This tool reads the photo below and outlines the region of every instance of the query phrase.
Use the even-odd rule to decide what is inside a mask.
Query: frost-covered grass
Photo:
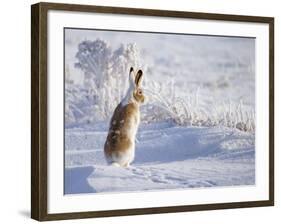
[[[250,108],[244,105],[242,99],[238,103],[229,101],[225,102],[209,101],[207,105],[202,100],[201,102],[200,88],[190,93],[188,97],[177,97],[174,95],[169,95],[170,92],[162,93],[154,89],[153,86],[145,87],[144,92],[148,99],[146,104],[141,109],[142,123],[150,123],[170,120],[181,126],[222,126],[234,128],[244,131],[251,132],[255,132],[255,113],[254,108]],[[116,95],[111,98],[111,88],[104,87],[100,94],[93,96],[89,93],[87,89],[83,89],[78,86],[73,86],[66,89],[66,122],[68,127],[76,124],[92,123],[103,120],[108,120],[112,115],[113,111],[118,103],[121,99],[121,95]],[[102,96],[101,102],[98,105],[94,97]]]
[[[200,91],[199,87],[194,93],[191,93],[187,98],[164,96],[156,92],[151,91],[151,87],[145,90],[151,101],[148,106],[150,111],[145,114],[144,121],[148,123],[157,120],[167,120],[169,118],[177,124],[183,126],[204,126],[208,127],[213,126],[223,126],[232,128],[236,128],[242,131],[253,132],[255,131],[255,114],[254,109],[244,107],[242,99],[239,103],[231,102],[221,102],[219,103],[215,101],[210,102],[207,106],[201,101]],[[156,113],[150,112],[152,111],[156,111]]]

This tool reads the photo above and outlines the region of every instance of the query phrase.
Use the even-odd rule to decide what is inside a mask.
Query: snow
[[[105,124],[98,124],[92,128],[88,126],[77,128],[66,129],[65,174],[65,194],[84,193],[115,192],[142,191],[147,190],[210,187],[245,185],[255,185],[255,156],[254,135],[234,129],[222,127],[180,127],[170,123],[159,123],[152,125],[142,125],[137,135],[136,154],[135,160],[129,168],[122,168],[107,165],[103,155],[103,145],[107,132]]]
[[[161,34],[91,30],[65,29],[65,36],[65,190],[67,194],[142,191],[212,187],[255,185],[255,39],[251,38]],[[114,109],[126,92],[129,70],[131,66],[144,71],[143,91],[148,99],[146,104],[141,107],[141,124],[137,134],[135,159],[129,168],[107,166],[103,153],[103,147],[107,134],[109,121]]]

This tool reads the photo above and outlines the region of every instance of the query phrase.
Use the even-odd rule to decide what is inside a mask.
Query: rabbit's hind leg
[[[127,161],[129,162],[125,163],[124,167],[127,168],[131,167],[130,166],[130,162],[132,161]]]
[[[121,165],[120,164],[116,162],[113,162],[109,165],[116,167],[120,167]]]

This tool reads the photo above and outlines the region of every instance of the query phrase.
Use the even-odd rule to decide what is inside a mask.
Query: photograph
[[[64,27],[64,185],[64,194],[87,194],[178,190],[183,189],[242,187],[256,184],[255,153],[255,104],[255,45],[256,39],[253,37],[202,35],[191,33],[168,33],[120,30],[108,30],[84,28]]]

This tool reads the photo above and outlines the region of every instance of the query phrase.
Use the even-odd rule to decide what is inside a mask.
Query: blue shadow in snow
[[[88,177],[93,173],[94,169],[93,167],[89,166],[87,167],[65,168],[64,179],[64,194],[69,194],[88,193],[92,193],[96,192],[94,188],[90,186],[87,180]]]

